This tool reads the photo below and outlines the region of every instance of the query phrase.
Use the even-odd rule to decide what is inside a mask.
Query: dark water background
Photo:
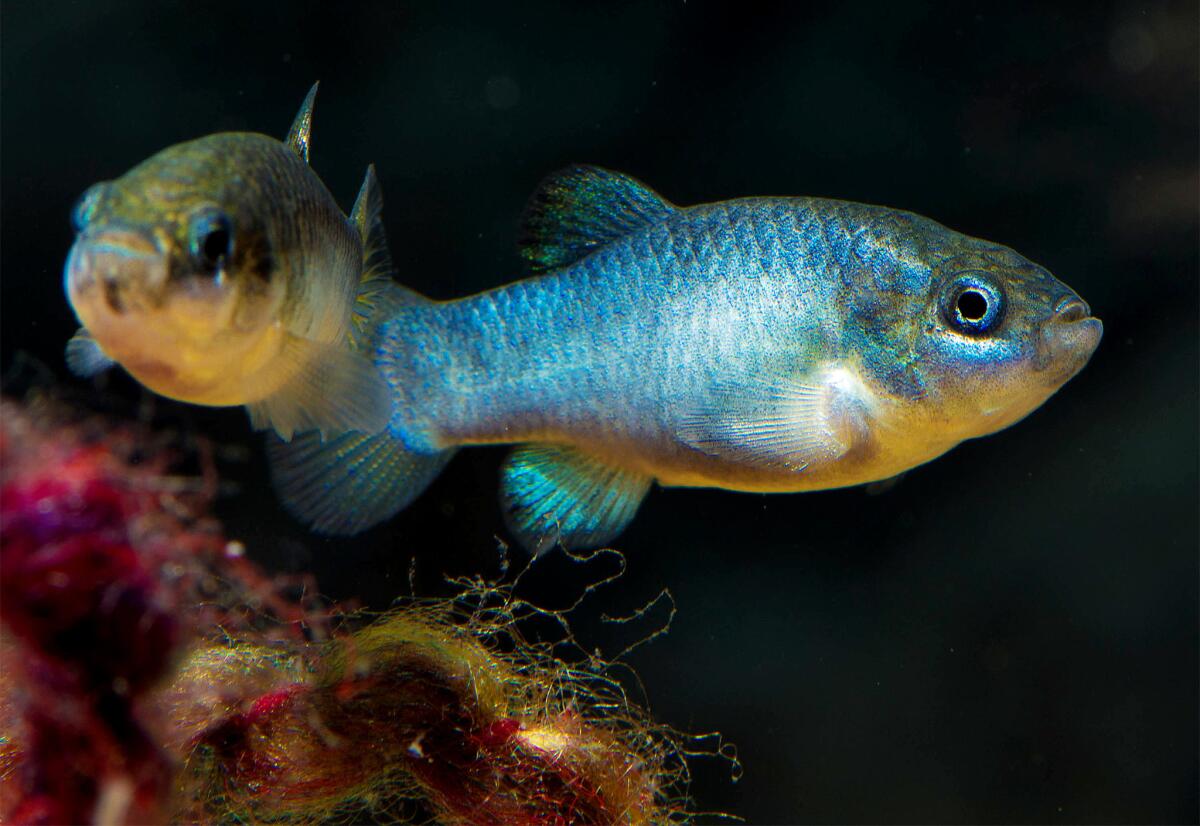
[[[576,160],[627,170],[682,204],[753,194],[811,194],[894,205],[1014,247],[1076,287],[1106,324],[1106,337],[1089,367],[1029,420],[1002,434],[964,445],[878,497],[857,490],[769,497],[713,491],[656,490],[619,543],[630,569],[579,617],[584,644],[616,648],[654,625],[609,629],[594,614],[628,611],[669,587],[679,607],[672,631],[631,655],[658,718],[692,730],[718,729],[739,745],[746,776],[734,785],[721,764],[698,762],[694,792],[699,805],[761,822],[1196,822],[1198,801],[1197,6],[1187,2],[997,5],[963,2],[812,5],[685,2],[519,4],[251,2],[5,2],[2,9],[2,347],[8,375],[23,350],[99,405],[250,448],[249,459],[222,463],[240,491],[219,504],[230,531],[273,568],[313,570],[327,593],[381,607],[404,591],[414,556],[422,589],[437,589],[442,573],[497,572],[496,450],[465,451],[420,503],[389,524],[351,542],[314,539],[285,517],[266,488],[260,448],[241,411],[201,410],[150,397],[123,375],[92,385],[67,378],[60,351],[76,325],[59,286],[73,200],[91,182],[115,176],[163,146],[216,130],[256,130],[282,136],[310,82],[320,78],[312,164],[347,209],[369,160],[379,164],[393,253],[407,284],[441,299],[495,285],[521,274],[512,244],[524,198],[544,173]],[[535,572],[529,593],[558,604],[577,594],[581,573],[553,558]]]

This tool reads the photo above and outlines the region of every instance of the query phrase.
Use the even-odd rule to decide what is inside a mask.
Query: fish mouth
[[[1068,295],[1059,300],[1050,320],[1043,326],[1041,338],[1042,362],[1047,369],[1047,378],[1050,384],[1057,386],[1070,379],[1084,367],[1097,348],[1103,336],[1103,322],[1092,315],[1088,304],[1076,295]]]
[[[82,320],[85,311],[90,315],[122,316],[146,304],[149,297],[159,293],[167,277],[166,259],[152,239],[138,232],[120,229],[109,229],[79,236],[71,249],[64,271],[64,283],[69,298]]]
[[[155,311],[161,304],[168,271],[166,257],[150,237],[132,230],[109,227],[80,234],[72,247],[64,268],[64,287],[76,315],[105,353],[136,374],[145,374],[161,380],[174,372],[166,355],[172,348],[152,334]]]

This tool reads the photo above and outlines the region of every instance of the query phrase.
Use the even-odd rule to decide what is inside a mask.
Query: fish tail
[[[381,361],[396,362],[394,339],[385,340],[384,327],[396,316],[434,303],[395,281],[380,217],[382,203],[374,170],[370,166],[349,220],[359,228],[363,242],[363,265],[350,334],[352,348],[368,356],[383,373],[392,391],[391,414],[387,426],[377,433],[344,432],[328,436],[316,431],[303,432],[286,441],[272,434],[268,439],[267,451],[274,488],[286,509],[316,532],[334,535],[352,535],[389,519],[416,499],[443,469],[456,450],[427,446],[412,434],[411,394],[393,371],[383,370]],[[413,341],[405,349],[420,350],[420,345]]]
[[[401,391],[394,394],[393,411],[388,427],[378,433],[345,432],[326,439],[317,431],[303,433],[286,442],[275,436],[269,437],[267,450],[274,487],[285,508],[317,533],[336,535],[353,535],[387,520],[413,502],[439,474],[452,457],[455,449],[425,449],[413,443],[407,423],[412,419]],[[357,345],[377,359],[381,330],[388,319],[401,308],[429,300],[395,283],[379,289],[375,297],[375,311],[368,324],[372,332],[360,334]]]

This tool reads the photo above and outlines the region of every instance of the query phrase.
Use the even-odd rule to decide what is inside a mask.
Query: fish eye
[[[1004,295],[999,286],[980,274],[967,274],[953,280],[945,292],[942,307],[942,314],[953,329],[966,335],[981,335],[992,331],[998,327],[1003,318],[1005,307]]]
[[[76,232],[82,232],[93,217],[106,185],[105,183],[97,183],[88,188],[80,197],[72,208],[71,221]]]
[[[233,239],[231,222],[225,213],[215,208],[205,208],[192,217],[189,230],[190,238],[190,252],[193,257],[205,271],[215,271],[223,266],[232,253]]]
[[[985,317],[988,309],[987,297],[976,289],[967,289],[960,293],[956,302],[957,315],[966,321],[976,323]]]

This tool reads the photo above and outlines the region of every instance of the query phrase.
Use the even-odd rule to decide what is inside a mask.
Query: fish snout
[[[126,230],[107,230],[101,233],[80,235],[72,247],[65,269],[64,278],[68,296],[79,314],[101,312],[122,315],[133,305],[141,305],[161,292],[167,277],[166,259],[153,240],[137,232]]]
[[[1041,332],[1040,362],[1051,373],[1051,383],[1058,384],[1064,382],[1082,369],[1098,346],[1103,334],[1103,322],[1092,316],[1089,305],[1077,295],[1070,293],[1058,301],[1051,317],[1044,325]]]

